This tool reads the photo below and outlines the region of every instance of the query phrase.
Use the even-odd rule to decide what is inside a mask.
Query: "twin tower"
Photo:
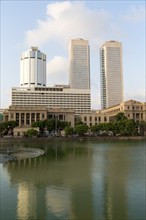
[[[122,46],[120,42],[114,41],[108,41],[103,44],[100,49],[100,75],[101,81],[100,79],[101,91],[101,109],[106,108],[118,104],[123,101],[123,81],[122,58]],[[70,44],[69,51],[69,85],[70,89],[84,89],[90,90],[90,48],[87,40],[84,40],[80,38],[78,39],[73,39]],[[46,87],[46,55],[39,51],[37,47],[31,47],[31,49],[26,51],[22,53],[21,57],[20,70],[20,83],[21,87]]]

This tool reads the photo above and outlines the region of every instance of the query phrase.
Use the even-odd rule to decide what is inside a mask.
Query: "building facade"
[[[95,111],[92,110],[90,114],[83,114],[79,117],[81,117],[81,120],[82,122],[90,127],[94,125],[100,124],[103,123],[107,123],[109,122],[109,118],[107,114],[104,114],[101,110]]]
[[[4,113],[4,117],[5,121],[14,121],[18,122],[19,127],[27,127],[25,128],[31,127],[32,123],[38,121],[42,121],[46,120],[53,119],[61,121],[65,121],[69,123],[73,128],[74,126],[74,110],[66,109],[50,109],[46,107],[32,106],[25,107],[19,106],[10,106]]]
[[[32,48],[26,51],[21,54],[20,69],[20,85],[23,87],[31,87],[42,86],[46,86],[46,55],[43,53],[39,51],[37,47],[30,47]]]
[[[20,87],[16,88],[12,88],[12,106],[20,107],[37,106],[42,107],[46,107],[50,109],[58,108],[59,109],[70,109],[75,111],[75,115],[90,113],[91,109],[91,107],[90,90],[84,89],[74,89],[66,88],[59,86],[55,87],[41,87],[27,88],[23,89]]]
[[[114,41],[107,41],[101,46],[100,51],[100,75],[101,95],[101,109],[107,108],[121,103],[124,99],[123,82],[123,73],[122,54],[122,45],[120,42]]]
[[[19,127],[30,127],[32,123],[32,122],[37,121],[49,119],[56,119],[69,122],[72,127],[74,127],[74,125],[76,117],[79,117],[83,123],[87,124],[90,127],[97,124],[104,123],[113,122],[113,121],[115,117],[119,112],[123,112],[128,119],[133,119],[133,120],[138,122],[142,121],[146,121],[146,102],[141,102],[133,100],[127,100],[129,101],[122,102],[118,105],[113,106],[108,108],[107,109],[90,111],[90,113],[84,113],[77,116],[74,111],[75,110],[68,109],[50,108],[38,106],[11,106],[7,109],[0,112],[3,114],[3,121],[17,121],[19,125]]]
[[[127,100],[129,101],[122,102],[118,105],[113,106],[103,110],[101,111],[105,114],[108,115],[109,119],[109,121],[113,121],[114,116],[120,112],[124,112],[125,116],[129,119],[133,119],[134,121],[138,121],[138,122],[142,121],[146,121],[146,102],[141,102],[134,100]]]
[[[127,100],[129,101],[122,102],[118,105],[112,106],[108,108],[101,110],[95,111],[91,111],[91,113],[89,114],[82,114],[81,117],[82,122],[88,125],[89,127],[96,124],[112,122],[114,121],[115,117],[118,113],[123,112],[127,118],[128,119],[133,119],[133,120],[138,122],[142,121],[146,121],[146,104],[145,102],[141,102],[134,100]]]
[[[71,42],[69,50],[70,57],[69,66],[69,80],[70,88],[73,89],[90,89],[90,52],[89,45],[87,40],[79,39],[72,39]]]
[[[46,55],[39,51],[37,47],[31,47],[31,49],[21,54],[21,61],[20,82],[21,86],[16,88],[12,88],[12,106],[19,107],[35,106],[38,107],[47,107],[48,109],[52,109],[56,108],[61,109],[69,109],[74,110],[76,115],[84,113],[89,113],[91,109],[90,85],[89,62],[89,50],[88,41],[80,40],[75,41],[78,46],[81,47],[79,51],[80,55],[78,57],[74,49],[72,50],[75,54],[74,58],[75,58],[72,69],[74,65],[76,66],[77,74],[74,75],[72,87],[71,89],[69,85],[57,85],[53,87],[46,87]]]

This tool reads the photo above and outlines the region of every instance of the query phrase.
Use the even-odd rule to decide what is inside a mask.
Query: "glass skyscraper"
[[[114,41],[107,41],[101,46],[100,51],[100,75],[101,95],[101,109],[108,108],[108,107],[116,105],[122,102],[123,102],[124,97],[123,92],[123,73],[122,54],[122,45],[120,42]]]
[[[70,49],[70,54],[69,73],[69,78],[70,88],[73,89],[90,89],[90,51],[88,41],[80,38],[79,39],[75,39],[71,40]]]

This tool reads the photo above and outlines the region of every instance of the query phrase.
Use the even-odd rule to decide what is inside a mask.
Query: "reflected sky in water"
[[[40,142],[18,144],[22,147],[38,147],[45,150],[46,153],[40,157],[11,162],[0,166],[0,183],[1,196],[0,219],[19,220],[35,219],[42,220],[66,220],[83,220],[125,220],[127,219],[142,220],[146,219],[145,211],[146,199],[146,180],[145,176],[146,154],[145,145],[144,141],[122,141],[106,142],[86,141],[62,142]]]

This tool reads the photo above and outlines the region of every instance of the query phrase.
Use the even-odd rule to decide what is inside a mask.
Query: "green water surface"
[[[60,141],[58,138],[58,141],[38,141],[31,143],[11,143],[12,146],[29,147],[35,147],[45,150],[45,154],[40,157],[11,162],[4,164],[0,164],[0,219],[3,220],[88,220],[142,220],[146,219],[146,150],[144,141],[86,141],[82,140],[74,141]]]

